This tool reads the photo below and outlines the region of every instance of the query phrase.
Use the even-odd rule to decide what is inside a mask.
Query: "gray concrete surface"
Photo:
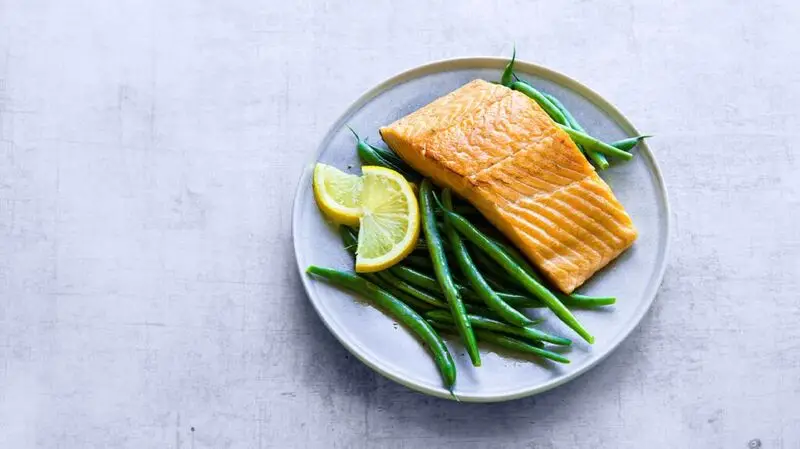
[[[128,0],[0,0],[0,448],[407,448],[430,447],[477,448],[800,448],[800,240],[797,132],[800,125],[800,7],[788,0],[625,1],[403,2]],[[515,40],[522,57],[574,76],[610,99],[642,129],[659,135],[652,142],[670,188],[675,221],[672,259],[657,302],[638,330],[612,356],[586,376],[542,396],[496,405],[465,405],[424,397],[379,377],[351,357],[323,327],[306,300],[293,267],[289,216],[296,180],[330,122],[361,92],[396,72],[438,58],[471,55],[508,55]]]

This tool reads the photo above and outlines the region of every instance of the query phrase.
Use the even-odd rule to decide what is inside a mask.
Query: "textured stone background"
[[[0,0],[0,448],[416,448],[420,447],[743,448],[800,448],[800,242],[797,132],[800,125],[800,7],[790,0],[445,2],[420,0],[401,2],[190,0]],[[320,324],[300,287],[291,252],[290,211],[296,180],[331,121],[361,92],[394,73],[428,61],[453,56],[508,55],[515,41],[522,57],[574,76],[612,101],[641,128],[659,135],[651,144],[661,161],[675,213],[672,259],[658,299],[639,329],[604,363],[576,381],[535,398],[494,405],[459,404],[427,398],[379,377],[349,355]]]

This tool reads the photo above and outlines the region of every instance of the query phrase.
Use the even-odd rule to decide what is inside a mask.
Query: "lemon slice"
[[[419,235],[420,217],[417,199],[410,184],[400,173],[386,168],[373,166],[363,166],[362,170],[363,187],[361,193],[361,213],[356,262],[356,272],[373,272],[385,269],[399,262],[413,250]]]
[[[363,182],[361,177],[345,173],[338,169],[329,165],[317,163],[314,169],[313,180],[313,189],[317,203],[324,214],[337,223],[354,226],[358,225],[361,214],[360,202]]]

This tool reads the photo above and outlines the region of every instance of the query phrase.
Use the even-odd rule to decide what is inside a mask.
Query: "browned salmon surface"
[[[523,94],[482,80],[475,80],[379,130],[385,142],[414,168],[440,185],[450,188],[471,203],[502,232],[563,292],[570,293],[629,247],[638,235],[630,218],[609,187],[598,175],[566,133],[560,129],[536,103]]]

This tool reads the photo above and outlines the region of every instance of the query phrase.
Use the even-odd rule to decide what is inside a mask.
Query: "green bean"
[[[561,111],[565,118],[567,123],[566,124],[574,129],[584,132],[582,127],[564,105],[558,98],[548,93],[542,93],[553,105]]]
[[[480,341],[490,343],[508,349],[524,353],[531,354],[557,362],[567,364],[571,361],[562,355],[507,336],[483,330],[477,331],[474,332]],[[435,320],[427,320],[435,328],[447,332],[453,332],[453,327]]]
[[[565,364],[569,364],[570,360],[562,355],[555,352],[544,349],[505,335],[498,334],[482,330],[476,332],[476,337],[481,341],[494,344],[498,346],[520,352],[534,355],[560,363]]]
[[[399,299],[414,310],[419,313],[424,313],[433,309],[434,307],[407,294],[399,290],[390,288],[385,290]]]
[[[529,298],[526,294],[525,288],[515,279],[507,273],[492,259],[488,256],[475,245],[470,242],[471,254],[486,275],[488,283],[496,290],[501,291],[505,294],[524,297],[534,300],[538,302],[535,298]],[[495,240],[488,236],[486,236],[494,242]],[[539,307],[545,307],[540,303]]]
[[[513,325],[523,327],[530,324],[531,320],[526,316],[512,307],[500,298],[497,294],[488,284],[475,265],[471,258],[461,237],[446,219],[446,233],[455,254],[455,258],[461,271],[470,283],[473,289],[480,297],[488,307],[504,320]],[[452,197],[449,189],[445,189],[442,195],[443,205],[446,210],[452,210]]]
[[[567,124],[573,129],[577,131],[586,133],[585,129],[580,124],[564,105],[554,96],[545,93],[544,95],[563,113],[567,121]],[[586,154],[592,162],[596,165],[598,169],[603,170],[607,169],[609,166],[609,162],[603,154],[593,150],[586,150],[582,145],[578,145]]]
[[[307,273],[317,276],[333,284],[361,294],[389,313],[392,317],[406,326],[423,341],[433,356],[434,360],[440,371],[445,385],[451,392],[456,380],[456,369],[452,357],[443,341],[427,321],[410,307],[401,301],[372,283],[355,274],[311,265],[306,269]]]
[[[450,211],[446,211],[447,218],[456,229],[469,240],[476,244],[480,250],[497,262],[507,273],[515,279],[529,292],[551,309],[558,318],[571,328],[589,343],[593,343],[594,337],[584,328],[570,311],[557,297],[539,282],[532,277],[504,251],[497,246],[486,236],[462,217]]]
[[[359,275],[382,288],[402,301],[411,307],[416,311],[420,313],[424,313],[438,308],[411,295],[406,293],[387,282],[375,273],[364,273]],[[463,304],[467,313],[492,319],[499,319],[496,314],[487,308],[474,304]],[[449,306],[441,301],[439,309],[449,310]]]
[[[475,207],[470,204],[458,204],[454,206],[454,211],[462,215],[480,215],[480,213]],[[440,214],[437,209],[436,213],[438,217]]]
[[[516,90],[535,100],[541,107],[551,118],[555,122],[562,125],[567,125],[566,119],[561,111],[540,92],[528,83],[521,81],[514,81],[510,86],[511,89]]]
[[[403,280],[416,286],[436,293],[441,293],[441,288],[435,279],[410,267],[402,265],[396,265],[388,269],[392,274]],[[456,288],[466,297],[466,293],[461,286],[456,285]]]
[[[355,256],[357,248],[357,237],[353,233],[352,229],[347,226],[339,226],[338,230],[344,246],[345,248],[351,255]]]
[[[552,335],[529,326],[523,327],[518,327],[509,325],[493,319],[481,316],[470,314],[468,317],[474,329],[484,329],[490,331],[514,335],[520,337],[536,341],[541,341],[563,346],[567,346],[571,345],[572,341],[566,338]],[[452,319],[447,312],[439,310],[433,310],[424,314],[425,317],[437,321],[452,324]]]
[[[532,277],[539,282],[543,282],[539,275],[524,256],[514,247],[496,239],[491,239],[493,243],[506,253]]]
[[[617,302],[615,297],[595,297],[572,293],[571,295],[566,295],[562,298],[558,295],[565,305],[575,308],[595,308],[613,305]]]
[[[444,336],[449,334],[457,336],[457,332],[454,327],[451,323],[451,321],[441,321],[429,318],[426,320],[435,328],[443,332]],[[545,343],[541,341],[535,340],[525,340],[530,344],[537,347],[541,348],[545,348]],[[534,322],[537,324],[544,321],[544,319],[539,319]],[[427,312],[421,314],[425,316]],[[485,332],[491,332],[490,330]]]
[[[508,64],[507,64],[501,77],[500,83],[504,86],[509,87],[514,81],[514,74],[513,69],[515,61],[516,55],[516,50],[514,45],[512,52],[512,57]]]
[[[547,307],[542,302],[535,298],[531,297],[525,293],[523,288],[516,289],[516,282],[511,287],[500,282],[487,277],[487,281],[503,300],[516,309],[539,308]],[[476,254],[481,251],[471,251],[470,254]]]
[[[440,299],[422,290],[415,287],[393,275],[390,270],[376,272],[378,277],[388,284],[434,307],[441,308],[447,308],[448,305]]]
[[[402,291],[381,279],[376,273],[362,273],[360,276],[376,285],[397,298],[414,309],[416,311],[422,313],[432,310],[434,307]]]
[[[590,159],[595,165],[599,170],[605,170],[611,165],[605,155],[601,153],[594,150],[586,150],[586,153]]]
[[[572,129],[566,126],[559,124],[559,127],[563,130],[576,142],[584,146],[587,150],[591,150],[599,152],[609,156],[613,156],[625,160],[629,160],[633,157],[631,153],[619,149],[596,139],[584,133]]]
[[[364,273],[360,276],[377,285],[415,309],[424,311],[432,308],[430,305],[405,293],[399,289],[386,282],[374,273]],[[351,255],[355,256],[357,245],[357,237],[353,229],[346,226],[339,226],[339,232],[345,247]]]
[[[483,268],[490,264],[491,264],[493,270],[498,270],[503,274],[494,278],[494,282],[497,286],[496,288],[519,295],[525,295],[526,290],[524,288],[518,281],[506,273],[503,269],[499,267],[497,263],[473,244],[471,247],[474,248],[473,253],[480,262],[480,266]]]
[[[396,265],[388,270],[395,276],[415,286],[439,294],[443,293],[437,281],[433,278],[425,274],[419,272],[409,267],[401,265]],[[498,296],[514,308],[530,308],[545,307],[542,303],[534,299],[518,294],[502,292],[497,292]],[[455,285],[461,294],[463,299],[469,301],[479,301],[483,303],[478,295],[465,286],[455,283]]]
[[[651,135],[642,135],[638,136],[624,139],[610,143],[610,145],[621,150],[628,151],[632,149],[641,141],[647,138],[651,138]]]
[[[433,273],[433,267],[432,262],[429,257],[425,256],[420,256],[412,254],[403,259],[403,262],[416,268],[428,272]]]
[[[368,144],[371,149],[385,160],[389,162],[394,166],[399,168],[398,172],[402,173],[405,177],[411,181],[416,182],[421,179],[421,175],[400,158],[393,150],[372,145],[373,144]]]
[[[597,307],[611,305],[616,302],[616,298],[612,297],[593,297],[584,295],[574,294],[567,295],[556,288],[550,288],[551,292],[563,303],[568,306],[587,308]],[[546,282],[536,271],[528,261],[517,249],[493,239],[493,243],[508,254],[528,275],[538,282],[546,285]]]
[[[464,305],[453,281],[444,250],[441,237],[437,228],[434,211],[432,184],[430,180],[426,178],[421,184],[419,194],[422,225],[431,258],[433,262],[434,271],[439,284],[449,305],[457,327],[474,366],[481,366],[480,355],[475,338],[468,320]]]
[[[539,301],[521,294],[498,291],[498,289],[503,286],[497,285],[499,286],[493,286],[499,297],[505,302],[516,309],[537,308],[542,308],[546,306]]]
[[[474,258],[498,283],[502,284],[509,283],[515,286],[516,281],[505,273],[502,269],[481,251],[473,251]],[[474,247],[476,245],[470,245]]]
[[[411,181],[416,181],[420,179],[420,175],[414,171],[404,162],[396,156],[393,152],[370,145],[357,134],[354,129],[348,126],[348,128],[357,140],[357,150],[359,157],[365,165],[375,165],[385,167],[396,171],[400,173],[407,179]]]
[[[417,243],[414,250],[427,251],[427,244],[426,244],[423,236],[421,236],[417,239]]]
[[[392,169],[395,169],[390,162],[385,160],[381,155],[375,152],[349,125],[348,128],[353,134],[357,141],[357,152],[359,157],[364,165],[368,165],[381,166]]]
[[[423,176],[405,162],[391,147],[385,148],[380,147],[370,144],[368,144],[372,150],[388,161],[401,168],[406,173],[412,175],[415,181],[419,181]]]

